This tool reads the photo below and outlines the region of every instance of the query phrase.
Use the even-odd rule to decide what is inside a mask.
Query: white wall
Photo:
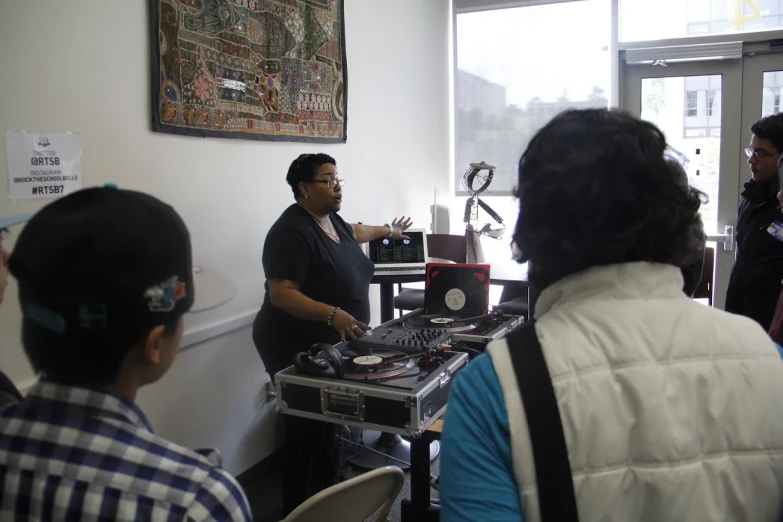
[[[344,145],[314,145],[180,137],[150,132],[149,49],[146,1],[107,0],[0,0],[0,129],[39,132],[73,131],[82,134],[82,163],[86,187],[112,181],[121,187],[147,191],[174,205],[191,228],[196,263],[229,275],[239,286],[236,299],[217,309],[188,316],[188,328],[209,332],[229,317],[245,324],[262,303],[264,279],[260,261],[265,232],[292,198],[284,178],[290,161],[302,152],[324,151],[336,157],[341,177],[347,180],[342,214],[348,220],[382,224],[401,214],[412,216],[418,226],[427,227],[434,187],[446,192],[449,185],[449,0],[345,0],[348,66],[348,143]],[[202,342],[182,351],[169,375],[140,394],[140,401],[157,432],[183,444],[220,446],[230,470],[238,474],[274,450],[274,411],[260,404],[265,374],[246,327]],[[19,313],[13,283],[0,314],[0,365],[16,383],[27,383],[33,376],[19,345]],[[0,185],[0,215],[38,210],[46,201],[11,202],[5,180]],[[373,320],[378,323],[378,291],[372,288]],[[0,146],[0,165],[5,166],[5,148]]]

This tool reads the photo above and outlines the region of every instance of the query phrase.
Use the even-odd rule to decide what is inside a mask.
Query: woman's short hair
[[[319,153],[315,154],[303,154],[293,161],[290,166],[286,177],[286,181],[291,187],[295,198],[300,197],[299,183],[313,180],[319,167],[327,163],[336,166],[336,159],[326,154]]]
[[[565,277],[595,266],[644,261],[681,266],[693,259],[700,247],[696,232],[700,227],[699,207],[706,198],[703,193],[682,184],[682,169],[666,155],[667,144],[663,133],[654,125],[617,110],[589,109],[567,111],[558,115],[535,135],[520,159],[517,193],[520,209],[513,240],[529,262],[529,276],[532,283],[542,289]]]

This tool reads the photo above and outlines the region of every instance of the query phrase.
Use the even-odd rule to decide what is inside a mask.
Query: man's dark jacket
[[[737,247],[736,260],[731,273],[726,299],[726,311],[755,319],[765,330],[769,330],[781,290],[781,280],[783,280],[783,241],[779,241],[768,232],[771,224],[776,221],[783,223],[783,215],[776,197],[779,187],[776,179],[774,183],[761,183],[752,180],[746,183],[739,208],[736,232]]]

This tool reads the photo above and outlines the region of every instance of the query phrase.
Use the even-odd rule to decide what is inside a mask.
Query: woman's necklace
[[[329,220],[327,216],[327,221],[329,224],[329,229],[325,228],[322,224],[320,220],[310,211],[301,204],[299,205],[308,212],[317,224],[321,229],[330,239],[336,243],[341,243],[341,239],[330,219]]]
[[[323,225],[318,220],[314,218],[319,227],[325,232],[330,239],[337,243],[341,243],[341,239],[334,228],[334,226],[329,219],[329,227],[331,231],[323,227]]]

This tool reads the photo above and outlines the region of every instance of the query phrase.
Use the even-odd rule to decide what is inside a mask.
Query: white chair
[[[376,522],[386,522],[389,511],[404,483],[404,472],[396,466],[385,466],[363,474],[335,485],[314,495],[300,505],[281,522],[364,522],[377,512]]]

